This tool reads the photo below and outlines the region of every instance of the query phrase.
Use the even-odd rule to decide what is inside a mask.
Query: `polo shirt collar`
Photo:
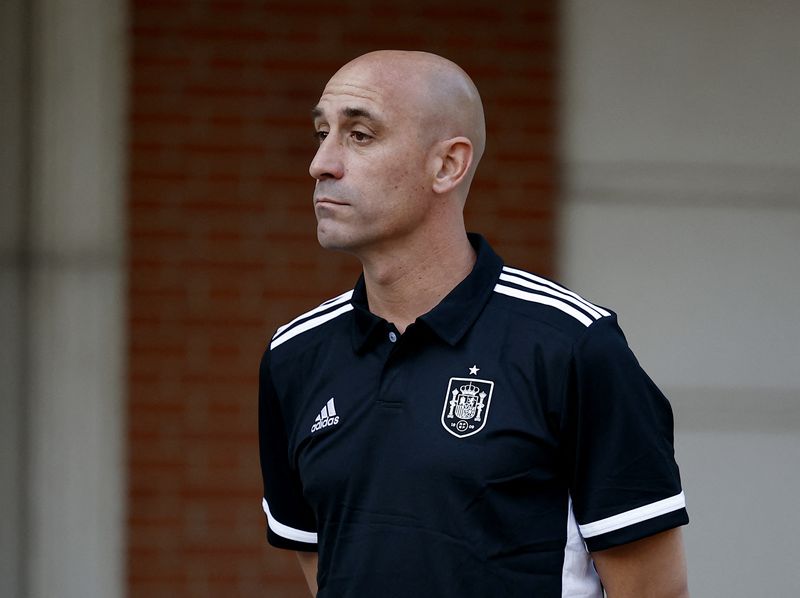
[[[451,346],[457,344],[475,322],[491,296],[503,265],[502,259],[495,253],[483,236],[469,232],[468,237],[478,257],[471,272],[437,305],[430,311],[418,318],[416,324],[423,324],[436,335]],[[366,350],[370,340],[379,335],[384,337],[388,325],[385,320],[369,312],[365,283],[362,274],[356,284],[351,301],[354,307],[353,348],[359,353]]]

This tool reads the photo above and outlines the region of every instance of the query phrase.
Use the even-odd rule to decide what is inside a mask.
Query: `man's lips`
[[[331,198],[325,197],[319,197],[314,200],[315,205],[321,205],[319,204],[328,205],[349,205],[347,202]]]

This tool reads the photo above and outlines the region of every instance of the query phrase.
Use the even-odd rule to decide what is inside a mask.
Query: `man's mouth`
[[[323,196],[324,197],[318,197],[314,199],[315,205],[323,204],[330,205],[349,205],[347,202]]]

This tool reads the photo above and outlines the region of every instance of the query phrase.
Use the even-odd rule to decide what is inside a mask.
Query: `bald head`
[[[392,253],[399,247],[430,249],[431,245],[460,244],[472,255],[464,228],[463,210],[473,176],[485,145],[484,116],[478,91],[466,73],[451,61],[429,53],[398,51],[379,51],[364,55],[343,66],[329,81],[312,113],[319,146],[308,171],[315,180],[314,201],[320,243],[325,247],[351,251],[366,259],[367,255],[380,256]]]
[[[485,148],[485,123],[482,103],[478,90],[466,72],[453,62],[440,56],[424,52],[392,50],[381,50],[362,55],[343,66],[330,80],[325,89],[349,87],[358,94],[357,88],[361,87],[368,93],[377,93],[390,100],[383,103],[391,109],[405,113],[419,125],[419,132],[431,142],[462,136],[470,140],[474,149],[469,179],[471,179]]]

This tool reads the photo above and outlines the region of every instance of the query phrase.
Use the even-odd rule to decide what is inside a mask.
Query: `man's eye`
[[[328,133],[328,131],[320,130],[321,131],[316,131],[314,134],[314,138],[320,143],[327,137]]]

